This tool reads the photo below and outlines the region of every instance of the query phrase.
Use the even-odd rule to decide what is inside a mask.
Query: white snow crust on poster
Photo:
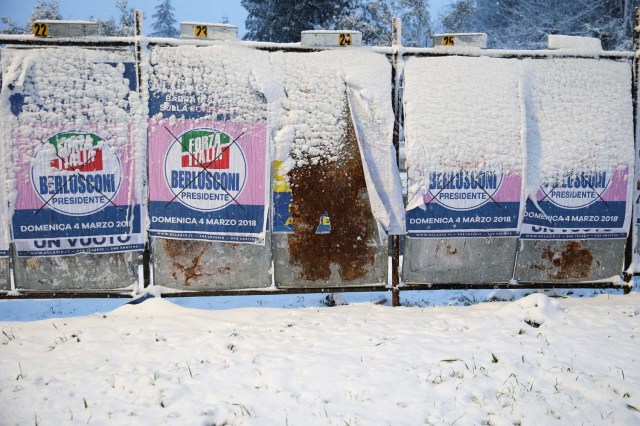
[[[150,66],[148,70],[149,116],[150,235],[164,238],[205,240],[240,243],[264,244],[269,202],[269,102],[279,97],[279,81],[274,79],[270,66],[268,53],[242,47],[234,44],[203,47],[188,46],[174,47],[153,47],[150,53]]]
[[[133,52],[125,50],[99,50],[74,47],[54,48],[26,49],[4,48],[2,54],[2,91],[0,103],[3,137],[10,162],[8,174],[9,202],[13,236],[18,254],[22,256],[48,256],[140,250],[143,246],[142,178],[145,168],[143,107],[137,92]]]
[[[561,58],[513,59],[448,57],[444,58],[410,58],[405,69],[405,126],[409,196],[407,209],[408,235],[413,237],[498,236],[518,235],[524,239],[625,239],[630,225],[630,201],[634,159],[630,63],[626,60]],[[524,202],[517,196],[520,179],[524,181]],[[511,208],[511,216],[496,214]],[[500,192],[511,187],[507,195]]]
[[[564,58],[558,59],[534,60],[530,59],[522,61],[526,116],[527,174],[527,199],[521,233],[522,239],[623,239],[627,237],[631,219],[631,200],[634,157],[633,120],[631,90],[631,67],[629,61]]]
[[[293,233],[293,226],[287,222],[291,193],[287,183],[287,173],[296,167],[312,164],[340,162],[343,154],[343,137],[346,131],[345,106],[351,114],[359,145],[371,210],[377,223],[380,238],[404,233],[405,227],[401,185],[392,140],[394,117],[391,102],[391,66],[384,55],[357,50],[305,53],[289,53],[277,52],[271,54],[271,63],[282,79],[286,96],[274,104],[274,166],[276,182],[274,189],[274,224],[273,229],[275,233]]]
[[[520,95],[518,60],[512,59],[453,57],[409,58],[404,69],[404,93],[405,135],[408,181],[407,236],[417,238],[483,237],[516,237],[521,219],[522,183],[524,168],[522,128],[522,109]]]

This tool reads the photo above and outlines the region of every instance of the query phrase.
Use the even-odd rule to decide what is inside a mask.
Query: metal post
[[[634,13],[633,42],[633,50],[634,52],[632,74],[632,92],[633,112],[635,165],[639,163],[639,156],[637,136],[638,130],[637,116],[638,112],[638,75],[640,63],[640,8],[635,8]],[[636,275],[636,270],[631,274],[627,273],[628,268],[630,267],[633,259],[633,254],[635,243],[638,237],[637,226],[634,220],[632,219],[632,224],[629,233],[625,250],[625,256],[623,276],[625,281],[630,282],[632,275]],[[634,217],[638,207],[638,201],[632,196],[633,201],[632,206],[632,218]],[[640,189],[640,181],[637,181],[635,187],[633,188],[634,192]]]
[[[9,287],[11,291],[15,291],[15,281],[13,269],[13,255],[15,251],[14,243],[10,242],[9,245],[8,257],[6,266],[7,270],[7,276],[6,278],[9,282]],[[6,164],[2,164],[1,173],[3,173],[3,178],[1,179],[2,185],[1,191],[5,191],[5,178],[7,170]],[[6,215],[8,212],[8,202],[4,196],[2,197],[5,204],[0,207]],[[0,146],[0,158],[4,159],[9,158],[5,151],[4,146]],[[0,63],[0,87],[2,87],[2,78],[3,72],[1,68],[1,60]],[[10,229],[11,225],[7,226],[3,231],[8,232],[8,236],[12,235]],[[3,52],[0,49],[0,60]],[[4,226],[4,224],[0,224],[0,226]],[[6,283],[0,283],[1,284],[6,285]],[[6,219],[10,222],[9,218]],[[9,241],[11,240],[9,236]]]
[[[135,51],[136,77],[137,89],[141,99],[144,99],[142,83],[142,53],[141,38],[143,35],[143,13],[139,10],[135,10],[134,13],[135,27],[134,31],[135,41]],[[150,264],[151,260],[150,249],[150,244],[147,242],[144,247],[143,253],[139,258],[139,267],[142,266],[143,272],[143,283],[137,283],[142,285],[144,289],[149,286],[151,281]],[[148,174],[147,178],[144,186],[147,187],[148,179]],[[146,139],[145,141],[136,141],[139,143],[146,143]],[[148,157],[146,164],[148,164]]]
[[[632,97],[633,95],[634,121],[634,127],[637,125],[636,120],[637,105],[638,91],[638,67],[640,64],[640,56],[639,58],[640,50],[640,8],[635,8],[634,11],[633,44],[634,55],[633,64],[633,90]]]
[[[15,277],[14,266],[14,256],[17,256],[17,251],[14,243],[12,242],[9,247],[10,248],[9,253],[9,261],[7,274],[10,281],[10,289],[13,293],[17,288]]]
[[[393,108],[395,117],[394,121],[393,140],[398,168],[400,160],[399,155],[399,143],[401,114],[400,97],[400,79],[399,60],[400,55],[399,51],[402,46],[401,36],[402,38],[401,18],[394,17],[392,20],[392,46],[393,50],[392,57],[392,84]],[[400,253],[399,240],[400,236],[394,235],[391,238],[392,251],[391,255],[392,301],[392,306],[400,306],[399,285],[399,259]]]
[[[136,71],[137,83],[138,92],[141,90],[141,40],[143,29],[143,18],[142,11],[136,9],[134,12],[135,27],[134,31],[135,41]]]

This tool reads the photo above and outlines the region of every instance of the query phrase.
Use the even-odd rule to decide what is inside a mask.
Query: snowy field
[[[584,298],[549,297],[539,292],[511,302],[478,303],[467,306],[432,306],[447,304],[463,305],[488,298],[490,292],[406,292],[405,306],[391,309],[383,299],[385,293],[336,296],[337,303],[346,300],[351,304],[326,308],[318,295],[177,299],[151,299],[137,305],[121,305],[127,300],[77,301],[0,301],[0,425],[117,424],[252,424],[259,425],[454,424],[458,425],[499,424],[640,424],[640,295],[637,290],[626,296],[617,291]]]

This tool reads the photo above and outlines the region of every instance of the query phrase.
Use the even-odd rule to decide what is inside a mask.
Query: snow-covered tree
[[[242,0],[241,4],[249,12],[245,24],[247,31],[244,38],[250,40],[255,40],[279,42],[296,42],[300,40],[300,33],[305,30],[328,29],[333,27],[340,17],[347,14],[351,0]]]
[[[491,0],[477,0],[478,20],[478,25],[484,24],[494,39],[496,47],[542,48],[546,47],[547,34],[586,35],[584,25],[596,11],[598,7],[598,2],[579,2],[559,0],[509,0],[498,2]]]
[[[356,30],[362,32],[363,43],[367,45],[389,45],[392,39],[391,24],[391,20],[393,17],[393,11],[388,1],[380,1],[356,0],[351,6],[349,13],[341,17],[336,24],[336,27],[341,29]]]
[[[135,23],[134,12],[133,8],[129,7],[128,0],[117,0],[116,7],[119,12],[119,26],[116,28],[115,35],[120,36],[133,36],[135,32]]]
[[[1,29],[0,33],[5,34],[20,34],[24,33],[24,27],[16,23],[14,20],[7,16],[0,17],[0,21],[6,28]]]
[[[582,1],[548,0],[458,0],[447,9],[441,19],[445,30],[454,31],[479,31],[488,32],[491,47],[537,49],[546,47],[548,34],[560,34],[599,37],[605,49],[631,49],[631,32],[633,24],[633,8],[640,6],[640,0],[598,0]]]
[[[118,21],[113,17],[106,19],[102,19],[92,16],[89,19],[96,22],[98,26],[98,34],[104,36],[133,36],[135,33],[135,24],[134,9],[128,6],[128,0],[117,0],[115,5],[118,11]]]
[[[57,0],[51,0],[49,1],[41,1],[37,2],[26,25],[21,26],[9,17],[5,16],[1,17],[0,20],[6,27],[0,33],[9,34],[31,33],[33,30],[33,22],[39,20],[61,20],[62,16],[59,10],[59,5]]]
[[[396,2],[394,15],[402,19],[402,33],[403,45],[414,47],[426,47],[427,41],[431,34],[430,16],[429,9],[429,4],[428,0],[400,0]]]
[[[176,27],[177,22],[173,14],[174,7],[172,7],[171,0],[161,0],[155,9],[155,13],[151,16],[154,20],[152,27],[154,31],[151,35],[158,37],[172,37],[176,38],[179,37],[179,32]]]
[[[53,0],[49,1],[41,1],[37,2],[25,27],[25,33],[31,33],[33,30],[33,22],[40,20],[61,20],[62,16],[59,10],[59,5],[57,0]]]
[[[601,39],[604,47],[609,49],[624,50],[628,50],[632,48],[633,15],[634,8],[640,7],[640,0],[602,0],[601,4],[592,21],[586,24],[586,29],[596,37]]]
[[[444,31],[449,33],[468,32],[472,28],[474,16],[476,12],[475,7],[476,7],[475,0],[457,0],[446,7],[440,18]]]
[[[115,36],[118,28],[115,19],[112,17],[106,20],[101,19],[94,16],[90,16],[89,20],[96,22],[98,26],[98,34],[102,36]]]
[[[426,42],[431,33],[429,6],[428,0],[355,0],[351,5],[349,14],[339,19],[337,23],[338,28],[357,30],[363,33],[363,43],[369,45],[390,45],[392,38],[392,18],[397,17],[401,18],[402,22],[403,45],[419,47],[426,46]]]
[[[275,17],[275,11],[269,7],[273,4],[273,0],[242,0],[241,5],[247,10],[248,15],[245,21],[246,32],[244,38],[246,40],[272,41],[273,37],[274,26],[269,24]]]

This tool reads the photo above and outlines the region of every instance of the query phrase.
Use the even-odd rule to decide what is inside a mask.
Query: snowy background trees
[[[301,31],[319,29],[351,29],[363,32],[363,43],[370,45],[389,45],[391,41],[391,17],[400,17],[403,22],[403,45],[414,47],[428,46],[433,32],[487,32],[489,36],[489,47],[498,48],[536,49],[546,48],[547,34],[560,34],[596,37],[602,40],[603,47],[608,50],[629,50],[631,46],[634,7],[640,7],[640,0],[502,0],[444,0],[446,6],[441,13],[431,14],[433,3],[427,0],[236,0],[247,10],[245,40],[281,42],[299,42]],[[133,9],[127,0],[113,0],[117,16],[104,19],[93,16],[87,17],[98,22],[100,35],[124,36],[133,34]],[[36,3],[28,22],[22,25],[7,15],[1,18],[2,32],[11,34],[30,33],[32,22],[37,19],[63,19],[57,0],[47,0]],[[146,13],[150,18],[150,36],[177,37],[179,33],[171,0],[158,0],[153,13]],[[221,8],[219,4],[211,8]]]
[[[152,25],[153,30],[152,36],[161,37],[171,37],[175,38],[179,37],[179,32],[177,29],[177,23],[173,13],[174,8],[173,7],[170,0],[163,0],[155,7],[155,13],[151,16],[154,21]]]
[[[278,42],[299,42],[301,31],[313,29],[327,29],[335,26],[337,17],[343,16],[347,13],[351,2],[347,0],[305,0],[301,1],[289,0],[242,0],[241,4],[249,13],[246,23],[247,32],[244,38],[248,40],[256,40]]]
[[[17,24],[14,20],[4,15],[1,19],[2,23],[8,27],[2,32],[11,34],[30,33],[32,32],[32,26],[33,22],[40,19],[55,20],[59,20],[63,19],[59,9],[59,5],[57,1],[39,1],[36,5],[27,23],[23,26]]]
[[[106,36],[130,36],[134,34],[134,8],[129,6],[129,0],[115,0],[115,7],[117,11],[117,19],[112,16],[106,19],[102,19],[96,16],[89,16],[88,19],[98,22],[98,34]],[[0,20],[5,26],[0,33],[13,34],[31,33],[33,21],[42,19],[53,20],[65,19],[60,12],[59,0],[46,0],[37,2],[28,21],[24,26],[17,23],[9,16],[1,16]],[[153,30],[151,36],[166,37],[179,37],[178,24],[173,15],[173,8],[171,0],[159,0],[154,12],[151,16],[152,20],[151,26]]]
[[[363,43],[370,45],[389,45],[391,41],[391,17],[401,17],[403,24],[403,45],[408,46],[425,46],[434,31],[457,32],[488,32],[490,47],[501,48],[536,49],[546,48],[547,34],[559,34],[598,37],[606,50],[627,50],[631,48],[631,34],[633,23],[633,9],[640,6],[640,0],[600,0],[582,1],[548,0],[452,0],[439,16],[430,16],[430,0],[341,0],[333,3],[323,0],[287,1],[265,0],[242,0],[242,4],[249,13],[245,38],[249,40],[288,42],[298,42],[300,31],[318,29],[353,29],[363,32]]]
[[[629,50],[631,46],[634,7],[640,7],[640,0],[601,0],[579,1],[553,0],[504,0],[498,2],[494,0],[456,0],[450,4],[440,18],[443,30],[449,32],[480,31],[489,33],[489,47],[504,48],[539,49],[546,47],[547,34],[558,34],[597,37],[602,40],[603,48],[607,50]]]

